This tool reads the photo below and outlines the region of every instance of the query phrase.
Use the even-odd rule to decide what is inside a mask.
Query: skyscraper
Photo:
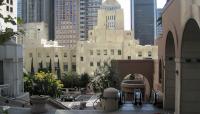
[[[17,17],[22,18],[22,0],[17,0]]]
[[[13,18],[15,18],[17,15],[17,4],[16,0],[5,0],[3,1],[4,5],[0,6],[0,13],[3,17],[7,17],[9,15]],[[0,31],[4,31],[6,28],[10,28],[14,30],[15,31],[17,31],[17,26],[10,23],[5,23],[3,19],[1,17],[0,20]]]
[[[139,40],[142,45],[150,44],[154,44],[155,32],[156,34],[155,27],[155,4],[156,4],[155,0],[131,0],[131,29],[133,30],[135,34],[135,38]]]
[[[37,22],[41,22],[43,21],[47,23],[48,24],[49,32],[49,40],[54,40],[54,0],[19,0],[18,3],[18,7],[19,13],[18,11],[19,15],[18,14],[19,18],[21,16],[24,22],[26,23]],[[20,10],[21,10],[21,14],[20,15]]]
[[[93,29],[93,25],[94,27],[97,23],[97,19],[98,11],[100,8],[102,4],[102,0],[80,0],[80,40],[86,40],[88,37],[88,31]]]
[[[79,0],[55,0],[55,40],[57,40],[59,44],[60,45],[65,46],[69,48],[70,48],[74,47],[79,39],[79,32],[80,15],[80,11],[79,6],[80,8],[80,4]]]
[[[163,30],[162,29],[162,24],[158,24],[157,22],[156,26],[157,24],[156,29],[156,38],[160,37],[158,36],[161,35]],[[161,18],[163,9],[162,8],[158,8],[156,11],[157,16],[156,14],[156,20],[158,20],[160,16]]]

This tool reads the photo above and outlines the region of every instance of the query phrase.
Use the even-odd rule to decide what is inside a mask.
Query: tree
[[[32,57],[31,66],[31,75],[34,75],[35,72],[34,71],[33,59]]]
[[[59,58],[58,60],[58,64],[56,65],[58,65],[56,69],[57,74],[59,81],[61,78],[61,74],[60,67]]]
[[[48,73],[49,72],[48,68],[43,68],[43,61],[41,61],[40,64],[40,69],[39,67],[38,72],[43,72]]]
[[[43,69],[43,61],[41,61],[40,64],[40,69]]]
[[[80,87],[80,80],[78,75],[74,72],[68,72],[66,73],[65,73],[63,78],[62,81],[64,85],[65,88],[69,88]]]
[[[106,62],[105,61],[103,66],[99,66],[95,72],[94,77],[94,78],[91,82],[91,84],[93,88],[94,91],[98,91],[102,93],[103,93],[104,89],[108,88],[109,87],[116,87],[114,88],[118,87],[118,79],[115,74],[115,73],[112,69],[110,65]]]
[[[24,73],[24,79],[23,77],[24,83],[24,90],[25,92],[29,92],[30,94],[31,95],[32,95],[34,90],[33,87],[33,76],[30,75],[26,73]]]
[[[49,64],[49,69],[48,69],[51,74],[52,71],[52,67],[51,58]]]
[[[81,87],[85,87],[89,84],[90,80],[90,76],[86,73],[85,73],[81,75],[80,78],[80,85]]]
[[[31,95],[48,95],[52,97],[59,97],[61,93],[61,89],[63,86],[63,85],[60,80],[57,80],[55,75],[51,73],[39,72],[37,73],[32,77],[27,75],[24,76],[24,79],[25,91],[30,92]]]

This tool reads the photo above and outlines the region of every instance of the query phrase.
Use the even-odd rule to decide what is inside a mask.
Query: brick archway
[[[163,83],[164,89],[164,100],[163,105],[165,110],[168,110],[175,111],[175,65],[176,67],[175,58],[175,46],[174,39],[173,35],[171,31],[169,31],[167,35],[165,47],[165,55],[164,72],[164,79]]]
[[[181,88],[180,107],[180,113],[182,114],[186,114],[200,113],[200,108],[199,110],[200,102],[200,75],[199,77],[200,71],[200,29],[198,23],[193,19],[189,19],[185,25],[185,27],[183,33],[181,49]]]

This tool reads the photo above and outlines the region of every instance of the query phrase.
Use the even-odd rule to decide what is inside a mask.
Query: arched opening
[[[166,110],[175,111],[175,47],[174,40],[172,32],[169,32],[167,36],[167,38],[165,50],[165,62],[164,79],[164,103],[163,101],[164,109]]]
[[[144,76],[140,74],[130,74],[126,76],[125,76],[122,82],[121,83],[121,88],[123,95],[123,101],[124,103],[128,101],[129,103],[129,101],[133,101],[134,98],[133,97],[134,92],[137,88],[138,89],[141,91],[142,95],[142,100],[144,103],[148,101],[149,101],[150,91],[150,84],[147,78]]]
[[[194,19],[190,19],[186,24],[183,34],[181,52],[181,76],[181,89],[180,108],[180,113],[183,114],[194,114],[192,113],[199,114],[200,112],[200,107],[199,109],[200,103],[200,75],[199,77],[200,71],[200,29],[197,23]]]

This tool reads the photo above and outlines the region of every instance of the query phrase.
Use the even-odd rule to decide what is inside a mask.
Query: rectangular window
[[[90,62],[90,66],[93,67],[94,66],[93,62]]]
[[[114,49],[111,49],[111,55],[114,55]]]
[[[67,57],[67,53],[64,53],[64,57]]]
[[[82,57],[80,57],[80,61],[84,61],[84,58]]]
[[[68,64],[66,63],[63,64],[63,69],[64,71],[68,71]]]
[[[107,55],[107,50],[104,50],[104,55]]]
[[[90,55],[93,55],[93,50],[90,50]]]
[[[58,66],[58,62],[54,62],[54,67],[57,68]]]
[[[6,11],[9,11],[9,6],[6,6]]]
[[[13,12],[13,8],[11,6],[10,8],[10,12]]]
[[[138,57],[142,57],[142,52],[138,52]]]
[[[100,66],[101,65],[100,62],[97,62],[97,66]]]
[[[152,56],[152,52],[150,51],[148,51],[148,57],[151,57]]]
[[[121,55],[122,51],[121,53],[121,50],[118,50],[118,55]]]
[[[97,50],[97,55],[100,55],[100,50]]]
[[[29,53],[29,57],[32,58],[33,57],[32,53]]]
[[[47,53],[46,57],[49,58],[50,57],[48,53]]]
[[[40,52],[39,54],[38,52],[38,58],[42,57],[41,56]]]
[[[75,72],[76,72],[76,65],[74,63],[72,66],[72,71]]]
[[[10,4],[13,5],[13,0],[10,0]]]
[[[46,62],[46,68],[49,68],[50,63],[48,62]]]
[[[9,0],[7,0],[7,3],[9,3]]]
[[[128,60],[131,60],[131,56],[128,56]]]

